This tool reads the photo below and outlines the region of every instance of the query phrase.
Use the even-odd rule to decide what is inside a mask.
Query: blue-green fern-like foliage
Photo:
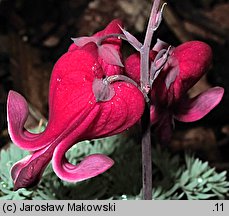
[[[75,164],[82,160],[86,155],[97,153],[102,153],[108,155],[115,161],[115,165],[108,171],[103,174],[88,180],[74,184],[62,181],[55,174],[50,165],[46,170],[39,185],[33,188],[27,189],[21,189],[17,191],[13,191],[13,183],[10,174],[10,169],[13,164],[22,158],[29,154],[29,153],[18,148],[12,143],[6,148],[0,151],[0,199],[9,200],[37,199],[48,200],[58,199],[67,200],[107,199],[122,200],[132,199],[136,200],[141,199],[141,148],[136,137],[131,137],[126,134],[123,134],[107,138],[81,142],[71,148],[67,153],[67,157],[71,163]],[[229,183],[226,178],[226,171],[219,173],[213,168],[209,166],[208,162],[204,162],[190,154],[186,154],[183,156],[171,154],[168,150],[158,146],[152,150],[153,168],[153,199],[165,200],[169,199],[173,199],[177,200],[182,199],[196,200],[207,199],[227,199],[229,190]]]

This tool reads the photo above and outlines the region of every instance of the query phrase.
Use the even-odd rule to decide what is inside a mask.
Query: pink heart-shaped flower
[[[212,52],[210,47],[205,43],[198,41],[189,41],[171,50],[166,63],[153,83],[151,94],[151,120],[152,124],[157,124],[156,128],[158,133],[158,138],[163,142],[167,142],[170,140],[173,127],[173,118],[174,118],[180,121],[189,122],[199,120],[207,114],[221,101],[224,91],[222,87],[215,87],[191,99],[188,99],[187,94],[188,90],[206,73],[211,63],[212,57]],[[140,84],[140,56],[137,54],[132,54],[125,62],[126,74]],[[160,61],[155,54],[149,59],[156,64]],[[159,48],[163,49],[161,42],[156,46],[158,54],[160,52]]]
[[[33,152],[31,156],[25,158],[14,165],[11,171],[16,189],[23,187],[29,187],[35,185],[39,180],[45,168],[52,158],[53,168],[56,173],[61,179],[69,181],[79,181],[93,177],[105,171],[112,166],[113,161],[105,155],[99,154],[91,155],[87,157],[78,165],[69,164],[65,156],[66,151],[76,143],[86,139],[91,139],[114,135],[123,131],[135,124],[140,118],[144,109],[144,99],[143,95],[134,85],[124,82],[118,82],[112,83],[108,86],[115,93],[106,101],[102,101],[98,102],[93,87],[95,82],[101,81],[103,77],[107,75],[106,67],[102,67],[98,58],[98,48],[95,43],[91,42],[84,46],[68,52],[63,55],[56,63],[53,70],[50,83],[49,100],[49,121],[45,131],[39,134],[33,134],[24,129],[24,124],[28,115],[28,106],[25,99],[21,95],[11,90],[8,97],[8,108],[7,106],[9,134],[14,143],[19,147]],[[113,68],[109,66],[109,71]]]

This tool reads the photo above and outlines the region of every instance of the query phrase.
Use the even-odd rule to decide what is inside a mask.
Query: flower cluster
[[[99,138],[120,133],[132,126],[140,120],[145,108],[145,97],[135,84],[140,82],[140,58],[138,54],[131,55],[124,63],[121,54],[121,40],[119,36],[122,32],[120,20],[113,20],[105,29],[90,37],[75,38],[73,43],[65,54],[61,56],[54,66],[50,82],[49,97],[49,120],[45,131],[39,134],[32,134],[23,127],[28,116],[28,106],[26,100],[19,94],[13,91],[9,91],[7,108],[9,133],[13,142],[20,148],[31,151],[31,155],[16,163],[11,170],[12,177],[14,181],[15,189],[34,186],[38,183],[44,170],[50,161],[57,176],[62,179],[71,182],[81,181],[98,175],[110,168],[114,164],[111,158],[101,154],[88,155],[83,161],[76,165],[70,164],[64,154],[75,144],[83,140]],[[211,61],[211,50],[209,46],[199,41],[188,42],[176,48],[168,48],[167,44],[159,41],[150,53],[152,90],[151,95],[151,120],[157,127],[161,139],[167,141],[171,134],[171,127],[174,118],[180,121],[196,121],[204,116],[219,103],[223,95],[223,89],[217,86],[191,99],[187,98],[187,92],[205,73]],[[123,79],[123,72],[129,77]],[[119,76],[123,80],[118,80]]]
[[[174,119],[183,122],[191,122],[196,121],[202,118],[212,110],[221,100],[224,93],[224,89],[220,87],[211,88],[193,98],[189,98],[188,94],[188,90],[196,84],[199,79],[206,73],[211,63],[212,57],[212,52],[210,47],[205,43],[198,41],[193,41],[187,42],[175,48],[172,48],[164,42],[158,40],[150,53],[152,85],[151,98],[151,122],[156,128],[158,139],[163,143],[168,143],[171,138],[172,132],[174,125]],[[138,53],[135,53],[128,57],[125,62],[126,74],[140,84],[140,57]]]
[[[32,151],[32,154],[15,164],[12,168],[11,173],[16,189],[33,186],[39,181],[45,168],[51,160],[54,171],[61,179],[72,182],[80,181],[97,175],[112,167],[113,161],[105,155],[99,154],[90,155],[77,165],[70,164],[66,159],[65,154],[74,144],[83,140],[97,138],[114,135],[123,131],[135,124],[140,118],[144,109],[144,98],[141,92],[135,86],[130,83],[122,82],[116,82],[108,84],[102,81],[107,76],[121,73],[122,69],[119,65],[109,64],[110,56],[99,55],[98,46],[93,41],[94,35],[89,42],[80,46],[72,45],[67,52],[56,63],[53,70],[50,83],[49,96],[49,121],[45,131],[39,134],[33,134],[24,129],[24,124],[28,115],[28,106],[24,98],[19,94],[11,90],[8,97],[8,123],[9,133],[13,142],[19,147],[26,150]],[[109,24],[105,30],[95,34],[99,37],[113,33],[121,33],[119,26],[121,24],[119,20],[115,20]],[[107,45],[119,53],[121,44],[121,40],[117,38],[103,40],[103,46]],[[108,88],[108,95],[99,95],[98,88]]]

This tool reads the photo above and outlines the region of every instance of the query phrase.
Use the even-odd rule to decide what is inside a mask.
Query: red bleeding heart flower
[[[171,138],[174,119],[184,122],[191,122],[199,120],[212,110],[221,100],[224,92],[224,89],[220,87],[211,88],[193,98],[189,98],[187,92],[206,72],[211,62],[212,56],[211,48],[205,43],[198,41],[190,41],[170,50],[165,63],[156,77],[152,85],[151,98],[151,120],[152,124],[156,124],[156,131],[161,142],[167,143]],[[140,75],[140,58],[138,54],[134,54],[127,58],[125,63],[125,67],[127,75],[139,83]],[[150,59],[153,66],[159,65],[158,68],[163,64],[159,63],[165,59],[165,56],[159,54],[161,51],[165,53],[160,45],[166,46],[160,42],[151,52]],[[161,58],[157,58],[158,54]]]
[[[113,165],[113,161],[107,156],[100,154],[89,155],[81,162],[77,165],[70,164],[64,154],[76,143],[86,139],[91,139],[114,135],[123,131],[135,124],[140,118],[144,109],[144,99],[143,95],[132,83],[122,82],[107,83],[103,82],[103,78],[111,74],[120,73],[121,70],[119,66],[110,64],[99,55],[98,46],[92,40],[80,47],[72,45],[67,53],[62,56],[55,65],[51,76],[49,94],[49,119],[48,124],[44,132],[37,134],[30,133],[23,127],[28,116],[28,106],[26,100],[19,94],[13,91],[9,91],[7,109],[9,134],[14,143],[21,148],[32,152],[32,154],[18,162],[12,167],[11,172],[14,181],[15,189],[33,186],[38,183],[46,166],[52,159],[52,165],[55,172],[61,179],[72,182],[79,181],[93,177],[107,170]],[[103,44],[110,43],[118,52],[121,44],[119,39],[107,39]],[[117,33],[117,25],[120,22],[116,20],[107,26],[109,33]],[[96,35],[107,34],[106,29]],[[98,89],[100,86],[102,90]]]

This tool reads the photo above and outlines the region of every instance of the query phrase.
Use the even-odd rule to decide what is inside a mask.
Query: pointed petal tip
[[[119,26],[123,27],[123,24],[121,20],[119,19],[115,19],[113,20],[109,23],[108,24],[104,29],[94,34],[93,36],[103,36],[111,34],[118,34],[122,33],[122,32]],[[110,39],[112,38],[108,39],[110,41],[114,41],[118,42],[119,46],[121,42],[121,40],[118,40],[114,38]]]
[[[123,23],[121,19],[117,18],[115,19],[114,19],[107,25],[110,26],[117,26],[122,28],[123,27]]]
[[[17,106],[19,105],[18,109],[19,108],[21,108],[25,106],[26,105],[27,107],[27,103],[25,99],[22,95],[15,91],[11,90],[10,90],[8,94],[7,103],[7,107],[10,108],[15,108],[13,109],[18,108],[13,106],[17,105]]]
[[[23,143],[24,139],[22,141],[21,139],[23,136],[22,132],[24,127],[24,125],[27,119],[29,111],[28,109],[28,105],[24,97],[18,93],[14,91],[11,90],[8,95],[7,104],[7,112],[8,130],[9,134],[12,140],[16,145],[20,146],[20,143]]]
[[[10,90],[8,94],[7,103],[8,105],[12,105],[10,104],[16,100],[19,100],[23,98],[20,94],[15,91],[11,90]]]

